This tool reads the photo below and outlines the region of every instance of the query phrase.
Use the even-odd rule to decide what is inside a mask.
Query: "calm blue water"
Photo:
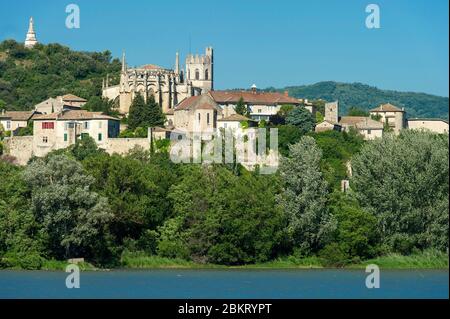
[[[393,271],[381,270],[381,287],[377,289],[367,289],[365,285],[366,273],[362,270],[309,270],[160,270],[93,272],[81,272],[80,289],[68,289],[65,285],[67,273],[61,272],[33,271],[0,271],[0,298],[226,298],[369,298],[449,298],[449,275],[448,270]]]

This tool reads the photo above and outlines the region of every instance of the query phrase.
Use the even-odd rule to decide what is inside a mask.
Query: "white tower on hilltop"
[[[30,48],[32,48],[35,44],[39,43],[38,42],[36,38],[36,34],[34,30],[33,19],[31,16],[29,22],[29,27],[28,31],[26,35],[25,43],[25,47]]]

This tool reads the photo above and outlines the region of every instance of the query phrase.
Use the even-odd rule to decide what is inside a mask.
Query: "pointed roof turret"
[[[29,27],[28,31],[26,35],[25,43],[25,47],[30,48],[31,48],[38,43],[37,39],[36,38],[36,34],[34,30],[33,18],[31,16],[29,22]]]
[[[125,55],[125,51],[123,51],[122,58],[122,72],[126,72],[127,70]]]
[[[178,74],[180,69],[179,66],[179,54],[180,53],[176,52],[175,68],[175,73]]]

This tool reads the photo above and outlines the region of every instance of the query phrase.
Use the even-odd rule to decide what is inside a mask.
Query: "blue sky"
[[[110,50],[114,56],[120,57],[122,50],[126,51],[128,62],[131,66],[150,63],[173,68],[176,50],[183,57],[189,51],[202,53],[207,45],[214,46],[215,62],[215,85],[217,89],[247,87],[254,83],[259,87],[311,84],[319,81],[332,80],[343,82],[360,82],[386,89],[421,92],[449,96],[449,83],[448,0],[382,0],[310,0],[306,1],[268,0],[215,1],[209,0],[173,1],[135,0],[122,1],[112,0],[32,1],[28,0],[12,1],[0,0],[0,41],[10,37],[23,42],[27,28],[29,15],[34,17],[38,41],[45,43],[60,42],[76,50],[93,51]],[[370,3],[378,3],[381,13],[381,29],[366,29],[365,24],[366,15],[365,8]],[[65,7],[71,2],[80,6],[81,29],[66,29],[65,24],[66,14]]]

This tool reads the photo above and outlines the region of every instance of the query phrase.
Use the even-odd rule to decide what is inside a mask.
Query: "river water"
[[[69,274],[61,271],[14,271],[6,270],[0,271],[0,298],[144,298],[251,298],[290,299],[305,298],[309,299],[340,298],[449,298],[449,270],[380,270],[380,289],[367,289],[366,284],[367,273],[363,270],[334,270],[329,269],[311,270],[197,270],[173,269],[171,270],[122,270],[87,272],[80,272],[80,288],[67,289],[66,278]]]

